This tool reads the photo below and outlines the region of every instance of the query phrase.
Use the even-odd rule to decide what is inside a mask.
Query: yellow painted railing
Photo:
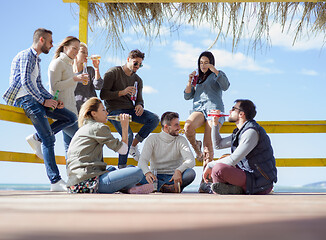
[[[279,133],[326,133],[326,121],[257,121],[268,133],[276,134]],[[278,167],[319,167],[326,166],[326,158],[277,158],[276,163]],[[32,124],[29,118],[27,118],[24,112],[21,108],[0,104],[0,120],[26,124]],[[40,163],[44,161],[40,159],[34,154],[0,151],[0,161],[19,162]],[[236,125],[226,122],[221,129],[221,133],[231,133]],[[115,158],[104,158],[105,162],[112,165],[117,165],[119,159]],[[130,125],[134,132],[138,132],[142,125],[132,122]],[[62,156],[56,156],[56,160],[58,164],[65,164],[65,158]],[[130,158],[128,160],[128,164],[137,165],[137,162]],[[197,128],[197,133],[204,133],[204,127]],[[160,125],[152,132],[157,133],[161,131]],[[112,124],[108,122],[108,125],[112,131],[116,131]],[[197,161],[196,165],[201,167],[202,163]],[[183,120],[181,124],[182,129],[184,125],[184,121]]]

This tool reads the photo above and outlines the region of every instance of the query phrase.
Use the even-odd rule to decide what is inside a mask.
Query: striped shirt
[[[41,78],[39,62],[42,60],[37,56],[37,52],[31,47],[17,54],[15,58],[13,59],[11,67],[10,82],[10,86],[7,90],[3,96],[3,98],[7,103],[9,105],[16,105],[15,102],[19,90],[23,87],[26,92],[31,95],[42,105],[45,99],[50,99],[53,97],[44,87],[42,83]],[[33,83],[31,76],[36,66],[37,63],[38,69],[38,74],[36,80],[36,87]]]

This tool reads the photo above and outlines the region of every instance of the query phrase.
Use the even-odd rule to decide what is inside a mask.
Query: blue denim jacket
[[[193,99],[193,111],[202,112],[206,118],[209,111],[213,109],[218,109],[224,112],[224,105],[222,99],[222,91],[226,91],[229,88],[230,84],[226,75],[223,71],[219,70],[219,74],[211,73],[203,83],[198,84],[192,88],[190,93],[185,93],[184,91],[184,96],[185,100]]]

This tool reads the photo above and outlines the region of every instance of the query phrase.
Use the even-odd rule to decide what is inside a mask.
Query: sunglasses
[[[244,111],[241,109],[236,107],[232,107],[231,111],[239,110],[240,111]]]
[[[139,68],[143,67],[143,64],[138,62],[134,62],[133,65],[133,66],[137,67],[139,64]]]

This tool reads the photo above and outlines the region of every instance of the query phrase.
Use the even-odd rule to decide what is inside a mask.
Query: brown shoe
[[[179,193],[181,192],[180,187],[176,187],[174,184],[170,185],[165,184],[161,187],[160,191],[163,193]]]

